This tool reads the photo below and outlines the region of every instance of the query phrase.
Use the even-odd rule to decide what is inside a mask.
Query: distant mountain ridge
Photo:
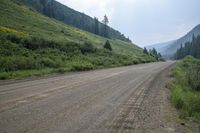
[[[17,0],[15,1],[21,2],[25,4],[43,14],[51,18],[53,18],[64,23],[78,28],[89,32],[91,33],[95,33],[95,27],[94,29],[95,23],[95,22],[93,18],[83,13],[79,12],[60,3],[54,0]],[[131,42],[131,40],[130,40],[123,35],[125,34],[122,34],[118,31],[108,26],[109,39],[110,38],[117,39],[128,42]],[[99,27],[99,34],[97,35],[104,36],[104,24],[103,24],[100,22],[98,23]]]
[[[195,36],[200,35],[200,24],[195,27],[189,32],[184,36],[176,40],[168,42],[157,44],[152,45],[148,46],[147,45],[147,49],[155,48],[156,50],[162,54],[165,59],[168,59],[173,58],[173,57],[176,52],[181,46],[181,45],[185,46],[183,45],[187,42],[191,42],[193,34]]]
[[[165,42],[152,45],[148,46],[147,47],[148,50],[155,48],[156,48],[157,52],[162,53],[164,53],[164,50],[168,48],[169,46],[170,48],[170,44],[171,44],[175,41],[168,41],[170,42]]]

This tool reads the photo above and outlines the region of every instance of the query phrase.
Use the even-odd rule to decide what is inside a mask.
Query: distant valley
[[[174,55],[176,52],[181,46],[181,43],[183,47],[186,42],[190,42],[192,39],[193,35],[195,36],[200,35],[200,24],[199,24],[184,36],[176,40],[171,41],[157,44],[152,44],[154,45],[147,46],[147,49],[151,49],[154,48],[166,59],[173,59]]]

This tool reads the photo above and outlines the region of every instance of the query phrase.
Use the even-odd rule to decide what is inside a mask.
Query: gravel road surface
[[[160,87],[166,81],[163,81],[162,75],[168,72],[175,62],[160,62],[158,63],[151,63],[115,68],[91,71],[86,72],[70,73],[61,75],[29,80],[11,81],[0,81],[0,133],[21,133],[25,132],[32,133],[85,133],[96,132],[101,133],[108,132],[112,133],[121,132],[176,132],[175,127],[167,127],[162,123],[162,119],[159,123],[160,116],[161,118],[163,114],[154,112],[161,108],[162,112],[162,104],[157,105],[155,101],[161,100],[159,96],[161,88]],[[148,122],[152,119],[152,123]]]

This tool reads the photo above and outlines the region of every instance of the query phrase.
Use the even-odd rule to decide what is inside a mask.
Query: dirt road
[[[17,82],[0,82],[0,133],[20,133],[24,132],[43,133],[77,133],[100,132],[98,133],[109,132],[160,132],[175,132],[174,127],[165,127],[162,120],[162,102],[161,87],[164,83],[163,75],[167,73],[174,62],[162,62],[158,63],[152,63],[116,68],[68,74],[57,76]]]

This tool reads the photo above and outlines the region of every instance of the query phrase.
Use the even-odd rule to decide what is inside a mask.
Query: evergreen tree
[[[112,51],[112,48],[109,41],[107,40],[104,46],[104,48],[110,51]]]
[[[149,54],[154,57],[158,60],[165,60],[163,59],[161,54],[157,52],[155,48],[149,50]]]
[[[175,55],[175,59],[181,59],[188,55],[191,55],[196,58],[200,58],[200,36],[199,34],[196,38],[193,34],[192,41],[190,42],[186,42],[184,46],[182,44],[181,46],[177,51]]]
[[[152,54],[156,56],[158,55],[156,49],[154,47],[152,50]]]
[[[197,45],[196,43],[197,47],[196,45],[197,54],[196,58],[199,58],[200,60],[200,35],[198,35],[197,38],[197,43],[196,41]]]
[[[65,6],[54,0],[17,0],[31,7],[31,9],[33,9],[47,16],[55,19],[71,26],[73,26],[83,30],[87,31],[91,33],[95,33],[96,34],[104,37],[108,37],[112,39],[117,39],[128,42],[131,42],[131,40],[123,35],[118,31],[108,26],[109,21],[106,15],[105,14],[103,23],[99,22],[95,24],[97,25],[95,26],[94,19],[85,14],[74,10]],[[96,32],[94,27],[98,27],[100,28],[98,29],[96,28]]]
[[[98,18],[95,17],[94,20],[94,33],[97,35],[99,35],[99,23]]]
[[[147,51],[146,47],[144,47],[143,53],[148,54],[148,49]]]
[[[106,15],[104,16],[104,20],[102,23],[93,18],[92,18],[87,15],[86,15],[83,13],[78,12],[61,4],[54,0],[19,0],[23,3],[24,3],[42,14],[55,19],[64,23],[78,28],[104,37],[108,37],[113,39],[117,39],[128,42],[131,42],[131,40],[126,37],[118,31],[108,26],[109,21]],[[96,20],[96,25],[95,23]]]
[[[104,25],[104,37],[108,37],[108,25],[109,21],[106,15],[105,14],[103,21],[102,22]]]
[[[162,58],[162,56],[159,52],[158,54],[158,57],[161,58]]]

